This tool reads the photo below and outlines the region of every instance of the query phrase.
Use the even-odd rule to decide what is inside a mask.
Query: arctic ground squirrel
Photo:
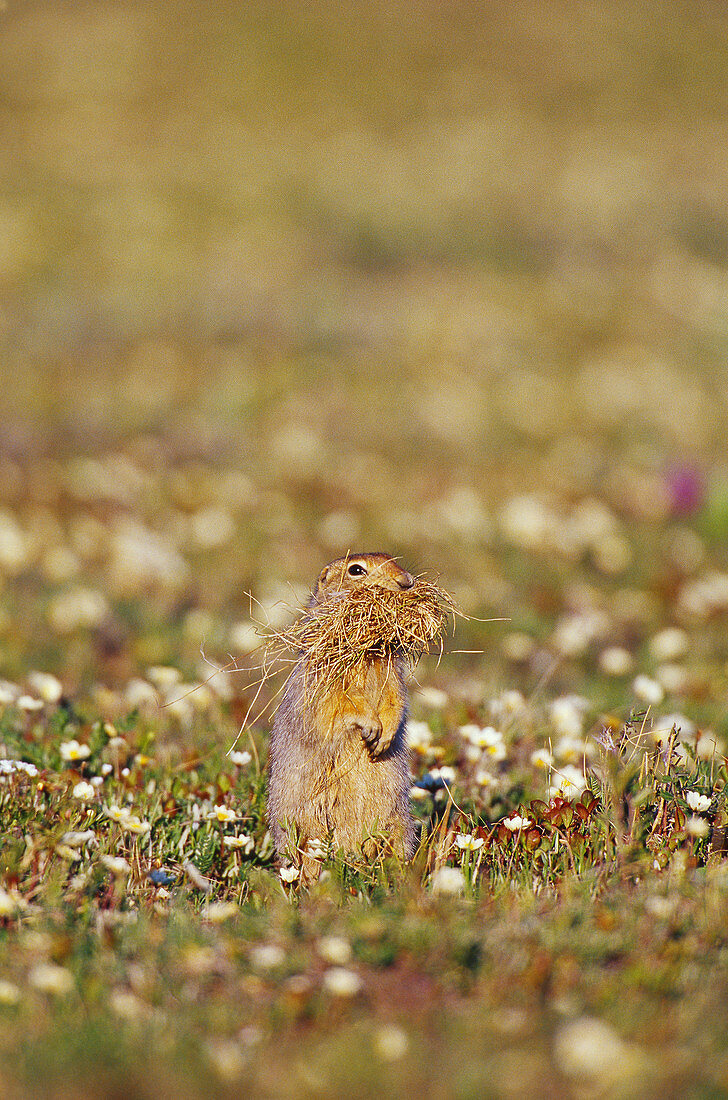
[[[316,857],[327,851],[342,850],[369,858],[386,850],[406,860],[416,848],[416,828],[409,809],[409,755],[406,743],[408,644],[396,640],[409,634],[409,618],[414,615],[421,634],[417,608],[418,594],[435,587],[420,583],[386,553],[350,554],[325,566],[318,578],[302,620],[298,656],[277,711],[270,740],[268,817],[278,853],[302,868],[302,880],[314,878],[320,867]],[[387,628],[379,638],[379,614],[385,612]],[[337,625],[331,642],[331,620],[341,621],[347,617],[345,626]],[[405,622],[405,633],[397,632],[397,617]],[[321,686],[322,667],[328,678]],[[438,634],[444,620],[440,613]],[[428,619],[427,629],[436,636]]]

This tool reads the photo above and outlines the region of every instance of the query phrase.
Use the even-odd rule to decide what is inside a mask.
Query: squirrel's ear
[[[327,579],[329,571],[329,566],[327,565],[321,572],[318,577],[312,594],[314,598],[318,597]]]

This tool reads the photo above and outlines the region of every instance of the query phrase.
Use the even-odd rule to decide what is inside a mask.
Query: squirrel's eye
[[[348,571],[349,576],[362,576],[366,575],[366,570],[360,563],[354,563],[349,566]]]

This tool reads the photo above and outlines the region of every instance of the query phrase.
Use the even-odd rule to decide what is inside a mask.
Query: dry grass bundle
[[[374,584],[338,593],[309,607],[289,628],[273,635],[266,648],[267,656],[274,661],[283,659],[292,653],[306,655],[307,694],[311,700],[323,697],[335,689],[352,682],[368,663],[378,659],[389,660],[402,657],[412,668],[422,655],[440,644],[449,621],[457,612],[452,596],[435,584],[418,577],[411,588],[398,593]]]

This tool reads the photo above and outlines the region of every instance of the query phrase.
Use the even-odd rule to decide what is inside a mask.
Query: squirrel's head
[[[366,586],[376,586],[396,592],[403,592],[412,588],[415,582],[411,574],[405,570],[389,555],[382,553],[365,553],[361,554],[349,554],[332,562],[324,568],[318,578],[312,593],[312,603],[321,602],[337,594],[354,590]]]

